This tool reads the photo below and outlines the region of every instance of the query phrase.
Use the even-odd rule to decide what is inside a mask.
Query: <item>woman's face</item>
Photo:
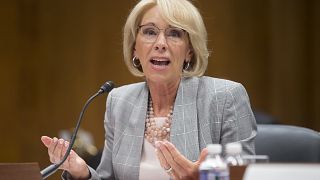
[[[187,32],[181,29],[171,26],[163,19],[157,6],[147,10],[142,19],[136,40],[134,54],[140,61],[145,77],[149,81],[160,83],[173,83],[179,81],[181,76],[184,61],[188,61],[191,59],[192,55],[191,47],[189,43]]]

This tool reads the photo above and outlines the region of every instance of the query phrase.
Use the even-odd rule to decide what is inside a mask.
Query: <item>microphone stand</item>
[[[42,179],[45,179],[55,173],[58,169],[65,161],[69,155],[75,142],[76,136],[80,127],[84,113],[88,106],[92,101],[94,99],[105,92],[109,92],[113,89],[114,85],[115,84],[111,81],[108,81],[102,86],[98,92],[89,98],[82,109],[82,110],[78,119],[76,127],[72,135],[69,146],[63,158],[60,162],[56,164],[52,164],[41,171]]]

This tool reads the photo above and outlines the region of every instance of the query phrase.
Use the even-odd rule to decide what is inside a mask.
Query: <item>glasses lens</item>
[[[140,26],[140,33],[146,42],[155,42],[158,37],[159,33],[160,33],[160,29],[155,26],[151,25],[144,25]],[[164,35],[166,36],[167,40],[174,42],[184,41],[183,40],[185,34],[185,31],[182,29],[174,27],[170,27],[164,30]]]
[[[147,40],[151,41],[155,41],[159,33],[159,31],[156,27],[147,25],[145,26],[141,26],[140,30],[143,37]]]
[[[166,36],[171,39],[177,41],[182,39],[184,34],[184,30],[177,28],[169,28],[167,29],[166,30]]]

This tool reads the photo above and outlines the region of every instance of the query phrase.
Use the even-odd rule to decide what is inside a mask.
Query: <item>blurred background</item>
[[[86,100],[107,80],[112,80],[118,86],[143,80],[133,77],[127,70],[123,61],[122,50],[122,29],[129,11],[137,1],[133,0],[112,1],[108,0],[64,0],[0,0],[0,6],[0,129],[0,162],[39,162],[41,170],[49,164],[46,148],[42,145],[40,139],[41,135],[58,136],[61,130],[70,130],[74,127],[80,111]],[[320,1],[316,0],[238,0],[193,0],[194,4],[200,9],[207,27],[209,39],[208,46],[212,53],[209,59],[209,64],[206,75],[238,81],[245,86],[249,94],[253,110],[264,117],[271,117],[278,123],[302,126],[320,131]],[[103,120],[106,96],[96,99],[89,108],[84,118],[82,129],[91,135],[97,149],[102,149],[104,137]],[[51,179],[59,179],[60,173],[56,173]]]

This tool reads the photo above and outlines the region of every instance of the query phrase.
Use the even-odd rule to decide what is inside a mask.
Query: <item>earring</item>
[[[190,67],[190,59],[188,62],[187,59],[184,63],[183,68],[184,71],[188,71]]]
[[[132,60],[132,63],[135,68],[139,68],[141,66],[140,62],[138,58],[137,59],[135,55]]]

